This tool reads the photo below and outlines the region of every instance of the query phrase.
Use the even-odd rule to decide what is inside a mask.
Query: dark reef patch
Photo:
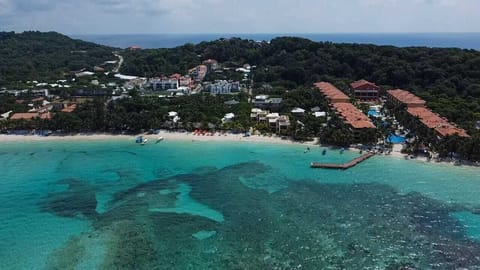
[[[416,193],[401,195],[388,185],[376,184],[323,184],[313,181],[289,181],[289,187],[274,193],[247,187],[240,181],[240,177],[253,179],[263,174],[272,175],[271,168],[258,162],[247,162],[219,169],[210,168],[155,181],[140,184],[133,188],[115,194],[109,210],[94,220],[94,227],[97,232],[108,231],[112,236],[108,244],[108,255],[103,265],[104,269],[363,269],[371,268],[392,269],[480,269],[480,244],[468,239],[464,228],[449,215],[462,207],[446,205]],[[174,207],[178,195],[176,188],[185,183],[192,188],[189,195],[197,202],[222,213],[225,220],[220,223],[201,216],[184,214],[149,212],[152,207]],[[53,203],[47,203],[48,209],[68,215],[83,210],[62,208],[65,197],[79,201],[82,197],[75,192],[84,189],[83,196],[93,190],[73,181],[68,191],[54,197]],[[195,239],[192,234],[200,231],[216,231],[215,236],[202,240]]]
[[[76,217],[80,215],[89,218],[96,218],[97,214],[96,210],[97,202],[95,194],[95,188],[82,181],[71,179],[58,181],[58,184],[64,184],[68,185],[68,189],[63,192],[49,194],[39,205],[39,206],[42,211],[49,212],[56,215],[64,217]]]

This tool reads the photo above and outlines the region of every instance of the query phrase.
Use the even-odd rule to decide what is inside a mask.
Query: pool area
[[[374,109],[372,109],[368,111],[368,116],[379,117],[381,116],[380,112]]]
[[[406,139],[405,137],[401,136],[397,136],[397,135],[392,133],[392,134],[389,135],[386,141],[389,142],[393,143],[394,144],[400,144],[405,143]]]

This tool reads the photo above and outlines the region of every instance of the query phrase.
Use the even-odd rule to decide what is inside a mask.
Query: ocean
[[[205,41],[211,41],[223,38],[239,37],[245,39],[249,39],[257,41],[269,41],[275,37],[286,36],[293,36],[306,38],[315,41],[328,41],[338,43],[357,43],[381,45],[391,45],[401,47],[421,46],[432,47],[450,47],[480,50],[480,33],[390,33],[376,34],[372,33],[360,34],[312,34],[272,33],[270,34],[141,34],[77,35],[71,35],[72,38],[80,39],[96,43],[115,47],[124,48],[135,45],[145,48],[170,48],[190,43],[196,44]]]
[[[0,255],[1,269],[349,269],[473,269],[480,267],[480,168],[425,163],[393,157],[376,156],[346,171],[308,168],[311,161],[344,162],[360,155],[355,152],[327,149],[326,155],[322,155],[323,148],[316,146],[304,154],[305,146],[224,142],[164,141],[158,144],[137,145],[133,140],[118,139],[101,141],[77,141],[5,142],[0,144],[1,181],[0,198]]]

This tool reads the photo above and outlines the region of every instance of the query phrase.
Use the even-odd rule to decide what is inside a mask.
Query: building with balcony
[[[408,91],[400,89],[396,89],[387,91],[387,103],[390,107],[394,108],[394,112],[406,112],[412,119],[416,119],[419,123],[428,129],[433,131],[439,139],[443,138],[447,136],[457,135],[464,138],[469,136],[465,130],[458,127],[453,123],[449,122],[447,119],[433,112],[425,106],[426,101],[413,94]]]
[[[231,94],[235,92],[239,92],[240,90],[240,83],[238,82],[233,82],[222,80],[221,81],[217,81],[214,83],[209,84],[205,87],[208,92],[212,95],[223,94]]]
[[[380,88],[375,84],[366,80],[362,79],[363,80],[356,81],[350,84],[350,89],[352,94],[355,99],[366,102],[369,101],[377,101],[379,96]]]

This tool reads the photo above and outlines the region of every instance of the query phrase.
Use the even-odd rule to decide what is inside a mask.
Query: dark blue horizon
[[[212,41],[221,38],[229,38],[236,37],[261,41],[269,41],[277,37],[285,36],[306,38],[315,41],[326,41],[338,43],[353,43],[383,45],[388,45],[400,47],[429,47],[452,48],[471,49],[480,50],[480,33],[265,33],[263,34],[219,33],[217,34],[99,34],[69,35],[73,38],[79,39],[113,47],[124,48],[135,45],[148,49],[151,48],[171,48],[189,43],[197,44],[204,41]]]

